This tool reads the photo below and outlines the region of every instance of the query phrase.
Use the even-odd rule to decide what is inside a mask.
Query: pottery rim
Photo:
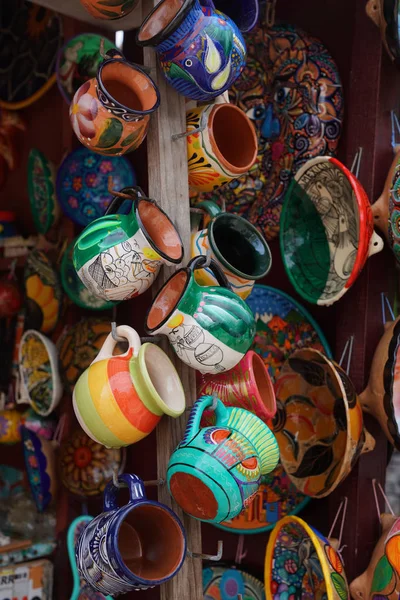
[[[150,334],[163,326],[169,319],[175,310],[185,294],[192,280],[192,273],[190,269],[186,267],[178,270],[163,286],[157,294],[147,312],[145,320],[145,328]],[[158,303],[165,304],[165,299],[168,306],[159,308]],[[161,318],[154,314],[157,310],[161,310]],[[172,298],[169,291],[172,291]]]
[[[161,0],[152,10],[143,22],[138,31],[136,37],[136,44],[143,46],[157,46],[171,35],[190,11],[195,0]],[[143,32],[151,23],[154,17],[157,19],[157,12],[161,11],[167,5],[171,3],[174,4],[173,9],[173,14],[168,14],[168,5],[167,8],[167,14],[166,18],[167,22],[164,27],[158,27],[155,34],[144,37]]]
[[[248,362],[250,374],[255,383],[257,404],[263,413],[263,418],[271,419],[276,412],[276,399],[273,384],[263,360],[256,352],[250,350],[248,353]],[[261,394],[260,389],[266,390]]]
[[[36,230],[40,233],[46,233],[52,224],[52,217],[54,211],[54,221],[57,220],[56,210],[58,207],[58,203],[56,199],[56,175],[54,166],[40,150],[34,148],[29,152],[28,161],[28,193],[30,201],[31,211],[32,216]],[[47,211],[46,229],[43,232],[43,226],[37,214],[37,209],[34,203],[35,196],[34,191],[34,184],[33,169],[36,157],[40,160],[43,170],[42,180],[44,180],[46,185],[47,203],[46,207]]]
[[[208,237],[210,246],[220,263],[228,270],[242,278],[253,281],[261,279],[269,273],[272,265],[272,255],[268,244],[260,232],[248,221],[239,215],[227,213],[221,213],[213,218],[208,225]],[[231,264],[220,251],[215,240],[215,230],[219,221],[224,220],[222,219],[241,224],[247,228],[259,241],[259,245],[263,247],[264,251],[263,261],[265,266],[255,274],[244,273]],[[255,243],[251,243],[253,251],[255,251]]]

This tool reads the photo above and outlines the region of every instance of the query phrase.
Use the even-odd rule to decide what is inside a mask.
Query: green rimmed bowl
[[[46,234],[57,221],[60,215],[60,211],[55,191],[56,171],[55,167],[51,161],[40,151],[34,148],[30,151],[28,159],[28,191],[32,215],[36,229],[40,234]]]

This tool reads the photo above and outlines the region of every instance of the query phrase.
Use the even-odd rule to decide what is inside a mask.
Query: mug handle
[[[131,198],[124,198],[120,196],[115,196],[105,211],[104,216],[112,215],[116,214],[119,209],[124,202],[128,200],[135,202],[135,200],[143,199],[147,199],[147,197],[139,186],[133,186],[122,189],[120,193],[131,196]]]
[[[31,404],[31,400],[23,378],[21,365],[20,364],[16,379],[16,400],[15,398],[17,404]]]
[[[195,208],[199,208],[204,210],[211,218],[215,217],[222,213],[222,209],[213,201],[209,200],[205,200],[196,204]]]
[[[203,413],[213,405],[215,396],[206,395],[199,398],[195,403],[191,411],[184,437],[180,445],[184,445],[190,441],[201,429],[201,421]],[[217,405],[215,410],[217,425],[221,426],[225,424],[228,418],[228,411],[221,400],[217,398]]]
[[[129,326],[125,325],[121,325],[116,328],[116,332],[119,337],[126,338],[129,344],[129,348],[126,353],[118,356],[127,356],[132,348],[133,352],[133,357],[137,358],[141,345],[141,340],[137,332]],[[113,357],[113,352],[117,342],[113,337],[111,332],[106,339],[99,353],[96,358],[91,364],[95,364],[101,360],[109,359]]]
[[[232,291],[231,285],[223,272],[216,262],[212,258],[210,264],[207,268],[211,270],[217,281],[220,286]],[[207,261],[207,256],[200,255],[195,257],[189,262],[188,267],[192,272],[198,269],[204,269]]]
[[[118,476],[118,482],[121,486],[124,484],[128,487],[129,493],[129,504],[134,503],[147,498],[143,481],[137,475],[125,473]],[[104,495],[103,508],[104,512],[114,510],[118,510],[119,506],[117,500],[119,489],[120,488],[115,486],[112,479],[107,485],[104,491]]]

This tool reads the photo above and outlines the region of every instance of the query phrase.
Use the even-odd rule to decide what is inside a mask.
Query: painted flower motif
[[[78,206],[78,201],[74,196],[70,196],[68,200],[68,204],[73,208],[76,209]]]
[[[89,187],[95,187],[97,183],[97,177],[95,173],[88,173],[85,179],[86,183]]]
[[[100,171],[103,173],[108,173],[113,171],[113,167],[111,161],[102,161],[100,164]]]
[[[70,163],[70,165],[69,170],[71,174],[73,174],[77,172],[79,165],[77,161],[74,161]]]
[[[33,443],[31,439],[26,439],[24,443],[27,450],[31,452],[34,452],[34,447]]]
[[[7,435],[10,425],[9,421],[4,417],[2,416],[0,416],[0,438]]]
[[[85,205],[82,209],[83,214],[84,214],[88,217],[94,217],[96,216],[96,212],[92,205]]]
[[[38,467],[38,463],[37,459],[35,455],[31,455],[30,457],[29,455],[28,461],[30,465],[32,468],[36,468]]]
[[[72,186],[75,191],[78,192],[79,192],[82,187],[82,178],[80,177],[74,177]]]
[[[71,105],[70,112],[71,123],[75,133],[80,140],[83,137],[91,139],[95,137],[96,131],[93,122],[97,116],[98,110],[97,102],[94,97],[87,93],[90,88],[90,82],[87,82],[79,88],[74,97]]]
[[[63,182],[63,188],[67,190],[69,190],[71,187],[71,181],[69,179],[65,179]]]
[[[106,196],[108,197],[102,197],[99,202],[101,209],[106,210],[108,207],[110,203],[110,197]]]
[[[84,164],[85,166],[90,168],[91,167],[96,163],[96,158],[92,156],[89,156],[84,160]]]

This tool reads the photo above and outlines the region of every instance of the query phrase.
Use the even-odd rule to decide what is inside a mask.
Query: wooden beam
[[[178,228],[183,240],[185,251],[185,263],[190,257],[190,211],[188,181],[187,146],[186,138],[173,141],[172,135],[186,130],[185,107],[185,99],[177,94],[167,83],[158,66],[158,62],[154,49],[144,48],[144,65],[151,68],[151,75],[159,87],[161,98],[161,106],[152,118],[147,139],[149,196],[157,200]],[[161,600],[202,600],[202,560],[187,557],[181,572],[167,584],[161,587]],[[165,479],[167,464],[172,453],[183,436],[188,416],[186,412],[180,419],[163,418],[157,428],[157,449],[158,477]],[[172,507],[181,519],[187,532],[188,549],[197,553],[201,552],[201,523],[185,515],[172,499],[166,486],[159,488],[159,500]],[[187,406],[191,406],[196,398],[195,371],[191,369],[181,362],[168,344],[167,350],[179,373],[185,390]],[[172,269],[164,269],[157,280],[154,292],[160,287],[171,274]],[[144,0],[143,5],[143,14],[147,15],[158,2],[157,0]]]

